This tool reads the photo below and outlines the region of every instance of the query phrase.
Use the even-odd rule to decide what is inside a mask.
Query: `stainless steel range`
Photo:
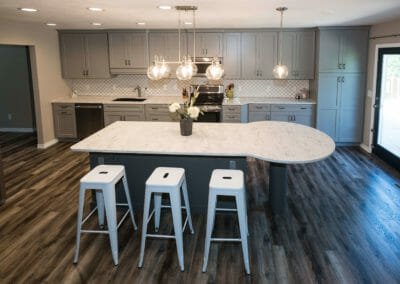
[[[200,122],[220,122],[222,117],[221,115],[222,111],[222,104],[224,96],[224,85],[191,85],[190,96],[193,96],[196,89],[198,89],[199,93],[194,105],[199,107],[203,110],[203,115],[200,115],[197,121]]]

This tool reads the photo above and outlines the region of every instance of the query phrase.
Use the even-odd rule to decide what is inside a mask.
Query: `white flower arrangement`
[[[202,110],[198,107],[194,106],[195,101],[198,96],[198,91],[196,90],[193,96],[187,101],[183,104],[183,108],[178,102],[175,102],[169,105],[169,113],[173,113],[178,115],[180,119],[190,119],[197,120],[199,116],[199,115],[203,114]]]

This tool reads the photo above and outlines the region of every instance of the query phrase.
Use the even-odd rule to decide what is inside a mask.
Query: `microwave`
[[[213,61],[214,57],[197,57],[193,58],[192,56],[192,61],[194,61],[196,65],[198,70],[196,75],[194,76],[199,77],[204,77],[206,74],[206,70],[212,63],[212,59]],[[222,57],[217,57],[217,61],[218,60],[221,65],[222,63]]]

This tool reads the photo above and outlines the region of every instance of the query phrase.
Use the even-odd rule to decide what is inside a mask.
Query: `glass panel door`
[[[398,169],[400,169],[400,48],[379,48],[377,85],[375,105],[376,110],[375,114],[374,139],[373,152],[393,166]]]

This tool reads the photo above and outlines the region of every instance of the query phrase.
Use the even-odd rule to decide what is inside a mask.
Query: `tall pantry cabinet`
[[[365,91],[369,29],[364,27],[355,27],[353,28],[332,28],[320,29],[318,32],[318,64],[316,83],[317,103],[317,128],[331,136],[336,142],[343,143],[360,143],[362,139],[364,104]]]

